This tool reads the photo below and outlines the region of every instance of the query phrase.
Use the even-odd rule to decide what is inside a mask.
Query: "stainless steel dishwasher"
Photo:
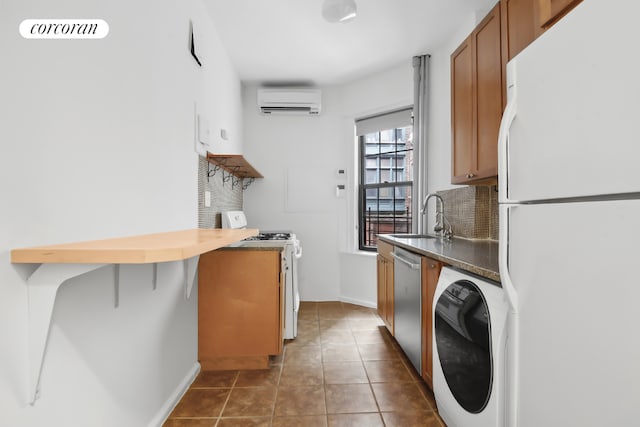
[[[396,339],[420,375],[421,372],[421,350],[422,346],[421,319],[421,256],[405,250],[395,247],[392,255],[394,259],[394,327]]]

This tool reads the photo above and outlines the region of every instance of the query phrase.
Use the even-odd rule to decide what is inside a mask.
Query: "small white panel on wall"
[[[335,196],[333,192],[335,188],[333,182],[335,178],[332,169],[309,166],[290,167],[287,171],[285,199],[285,208],[286,212],[295,213],[309,213],[313,212],[318,213],[328,211],[329,205]]]
[[[198,114],[198,139],[200,143],[205,145],[209,145],[210,137],[210,130],[208,121],[202,114]]]
[[[207,157],[208,138],[208,123],[203,122],[204,117],[199,113],[197,102],[194,102],[193,116],[194,142],[194,149],[199,156]],[[204,128],[207,128],[207,134],[205,137]],[[207,140],[203,143],[202,139]]]

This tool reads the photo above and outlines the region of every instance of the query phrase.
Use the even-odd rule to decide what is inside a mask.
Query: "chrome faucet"
[[[441,196],[435,193],[431,193],[427,195],[422,205],[421,213],[425,216],[429,200],[434,196],[439,203],[440,201],[439,206],[436,201],[436,223],[434,227],[434,232],[441,237],[449,241],[453,235],[451,226],[445,217],[444,212],[444,202]]]

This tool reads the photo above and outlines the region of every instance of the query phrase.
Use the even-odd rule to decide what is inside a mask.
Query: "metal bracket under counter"
[[[44,359],[46,355],[53,311],[55,305],[57,293],[62,284],[71,279],[106,266],[108,264],[41,264],[26,281],[28,298],[28,356],[29,362],[28,399],[29,404],[33,405],[39,396],[39,384],[42,372]],[[184,276],[184,299],[189,300],[192,291],[198,264],[199,255],[183,260]],[[114,310],[119,307],[120,299],[119,295],[120,279],[120,264],[113,264],[114,268],[113,284],[114,288]],[[152,290],[157,289],[157,263],[153,263],[152,284]]]
[[[103,267],[106,264],[41,264],[27,280],[28,306],[28,351],[29,367],[28,402],[33,406],[39,394],[39,383],[47,347],[52,315],[56,297],[58,290],[63,283],[70,279]]]
[[[120,238],[18,249],[11,250],[11,263],[31,264],[38,267],[26,280],[28,303],[28,390],[27,400],[32,406],[38,398],[40,380],[47,348],[52,316],[58,290],[63,283],[73,278],[108,265],[113,265],[113,297],[114,308],[118,308],[120,301],[120,280],[121,264],[153,264],[153,269],[151,282],[153,290],[157,289],[158,276],[157,263],[183,261],[184,274],[184,298],[189,299],[192,291],[200,255],[257,234],[259,230],[253,229],[232,230],[210,229],[192,229]]]

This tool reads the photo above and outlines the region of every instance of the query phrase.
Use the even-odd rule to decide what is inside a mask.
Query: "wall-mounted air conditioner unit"
[[[261,113],[266,115],[285,114],[314,115],[318,115],[321,110],[321,91],[317,89],[298,88],[267,88],[265,89],[258,89],[257,97],[258,107]]]

